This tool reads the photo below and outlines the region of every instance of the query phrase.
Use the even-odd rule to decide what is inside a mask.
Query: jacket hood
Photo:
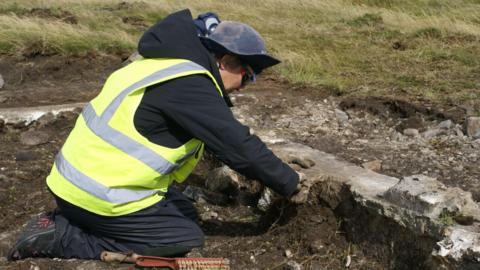
[[[202,44],[198,36],[192,17],[191,12],[186,9],[171,14],[148,29],[141,37],[138,46],[138,52],[145,58],[176,58],[189,60],[198,64],[210,71],[215,78],[221,89],[224,98],[229,107],[233,105],[224,87],[215,59]]]

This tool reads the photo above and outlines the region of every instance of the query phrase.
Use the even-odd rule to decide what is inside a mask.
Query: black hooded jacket
[[[298,175],[272,153],[258,137],[249,133],[249,128],[243,125],[235,119],[229,107],[232,105],[224,88],[215,60],[202,44],[198,38],[191,14],[187,9],[173,14],[160,21],[145,32],[139,42],[138,51],[145,58],[175,58],[186,59],[201,65],[212,73],[222,90],[224,98],[220,96],[212,80],[205,75],[192,75],[179,78],[148,87],[134,116],[134,125],[138,132],[154,143],[171,148],[177,148],[192,138],[196,138],[204,142],[207,150],[231,168],[249,178],[258,180],[282,195],[287,196],[291,195],[296,188],[298,181]]]

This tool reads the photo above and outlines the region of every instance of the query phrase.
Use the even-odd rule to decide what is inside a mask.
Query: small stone
[[[288,258],[292,258],[293,256],[293,254],[290,249],[286,249],[285,252],[285,256]]]
[[[262,193],[260,198],[257,203],[257,208],[260,210],[265,212],[266,211],[272,206],[274,200],[274,196],[275,196],[272,190],[268,188],[265,188]]]
[[[437,128],[442,129],[449,129],[453,127],[453,122],[450,120],[446,120],[444,121],[443,121],[437,125]]]
[[[380,160],[375,160],[367,162],[366,162],[362,164],[362,167],[369,170],[377,172],[381,170],[382,166],[382,161]]]
[[[475,117],[471,116],[466,118],[466,134],[471,137],[475,136],[476,134],[480,132],[480,117]]]
[[[32,161],[38,159],[38,157],[36,153],[32,151],[24,150],[26,151],[20,151],[15,154],[15,160],[18,161]]]
[[[1,90],[4,86],[5,82],[2,75],[0,73],[0,88]]]
[[[20,142],[25,145],[32,146],[48,143],[50,137],[46,132],[38,131],[29,131],[22,133],[20,136]]]
[[[294,261],[288,261],[284,267],[282,268],[285,270],[303,270],[303,266],[301,264]]]
[[[202,189],[198,187],[188,185],[183,192],[184,195],[191,200],[195,202],[201,202],[205,201],[205,195]]]
[[[474,140],[475,139],[480,139],[480,130],[478,130],[478,132],[472,136]]]
[[[413,137],[415,137],[419,135],[419,131],[416,129],[412,128],[408,128],[408,129],[403,130],[403,134],[406,136]]]
[[[214,219],[218,218],[218,213],[217,213],[213,211],[209,211],[202,213],[200,216],[201,220],[205,221]]]
[[[297,164],[303,168],[306,169],[313,167],[315,164],[315,162],[311,159],[307,157],[296,156],[292,158],[291,163]]]
[[[454,130],[457,136],[459,137],[463,137],[464,135],[463,131],[459,128],[456,127]]]
[[[446,134],[446,131],[441,129],[435,128],[431,129],[430,129],[422,133],[422,135],[425,139],[429,139],[433,138],[437,136]]]
[[[346,124],[347,121],[348,123],[349,118],[348,114],[345,112],[341,110],[337,109],[335,109],[335,115],[340,124]]]

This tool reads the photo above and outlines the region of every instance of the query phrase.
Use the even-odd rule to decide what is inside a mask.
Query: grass
[[[274,68],[274,72],[292,82],[326,88],[339,95],[362,96],[380,96],[405,99],[413,101],[421,100],[436,103],[462,103],[468,101],[477,102],[480,89],[480,29],[480,0],[334,0],[326,1],[314,0],[292,1],[283,0],[203,1],[170,0],[166,1],[145,0],[139,1],[87,0],[80,1],[68,0],[3,0],[0,4],[0,55],[46,54],[81,55],[93,52],[104,53],[126,53],[135,50],[137,40],[145,29],[140,26],[122,22],[122,18],[132,17],[149,25],[173,11],[189,7],[193,14],[209,11],[217,12],[222,19],[242,21],[251,25],[263,35],[271,52],[283,60],[282,64]],[[66,10],[75,16],[76,25],[61,19]],[[31,11],[35,9],[50,9],[52,14],[47,15]]]

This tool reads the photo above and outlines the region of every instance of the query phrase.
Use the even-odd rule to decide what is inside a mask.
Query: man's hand
[[[311,186],[312,185],[310,181],[308,181],[305,174],[301,172],[297,172],[299,176],[299,182],[297,186],[297,189],[294,194],[290,197],[290,201],[296,204],[302,204],[306,202],[307,201]]]
[[[295,204],[302,204],[306,202],[308,198],[312,184],[312,182],[307,179],[305,174],[297,171],[297,173],[299,176],[299,182],[296,191],[291,196],[288,200]],[[277,202],[285,199],[280,196],[270,189],[265,187],[257,204],[257,208],[265,212],[273,205]]]

